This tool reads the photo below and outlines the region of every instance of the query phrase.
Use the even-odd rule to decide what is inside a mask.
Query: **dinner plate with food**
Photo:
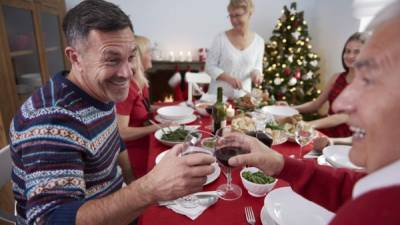
[[[199,127],[199,125],[195,125],[191,126],[172,126],[158,129],[154,134],[155,137],[158,141],[167,146],[173,146],[177,144],[183,143],[186,137],[186,136],[189,132],[196,131]]]

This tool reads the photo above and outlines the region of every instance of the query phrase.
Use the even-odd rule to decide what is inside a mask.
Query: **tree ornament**
[[[308,71],[304,77],[303,76],[303,80],[308,80],[312,79],[313,76],[313,72],[312,71]]]
[[[313,67],[317,67],[318,63],[318,61],[316,60],[311,61],[310,63]]]
[[[297,83],[297,79],[293,77],[289,80],[288,84],[289,86],[293,86]]]
[[[274,84],[276,85],[280,85],[281,84],[283,80],[281,78],[277,77],[274,79]]]
[[[293,61],[293,55],[289,55],[288,58],[288,60],[291,64]]]
[[[294,40],[298,40],[300,35],[300,32],[296,31],[292,33],[292,36],[296,39]]]
[[[295,76],[295,78],[299,80],[301,77],[301,71],[298,67],[298,69],[296,69]]]
[[[282,23],[286,22],[287,19],[285,14],[283,13],[281,17],[280,16],[280,20]]]
[[[289,76],[291,73],[291,71],[289,67],[286,67],[284,70],[284,74],[287,76]]]

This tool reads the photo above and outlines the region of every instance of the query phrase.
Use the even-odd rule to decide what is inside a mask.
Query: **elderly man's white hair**
[[[374,29],[378,26],[379,26],[383,23],[389,20],[396,18],[400,19],[400,0],[394,0],[393,2],[389,4],[381,10],[378,13],[368,26],[366,30],[369,31],[373,30]],[[395,29],[400,29],[398,28],[392,28]]]

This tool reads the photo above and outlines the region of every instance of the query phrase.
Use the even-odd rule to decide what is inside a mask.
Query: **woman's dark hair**
[[[85,0],[74,7],[67,12],[63,21],[63,29],[66,39],[68,45],[74,46],[76,41],[80,39],[86,39],[88,34],[92,30],[98,30],[106,32],[113,31],[121,30],[129,27],[133,31],[133,27],[131,22],[128,16],[116,5],[112,3],[101,0]]]
[[[346,65],[344,61],[344,56],[346,49],[347,44],[352,41],[357,41],[363,44],[365,43],[365,34],[361,32],[356,32],[349,37],[345,43],[344,47],[343,48],[341,56],[342,64],[342,65],[346,72],[350,71],[349,70],[349,69]]]

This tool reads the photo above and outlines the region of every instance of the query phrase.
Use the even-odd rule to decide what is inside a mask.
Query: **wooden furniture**
[[[60,70],[67,68],[67,62],[63,52],[65,44],[61,28],[62,20],[65,13],[65,4],[64,0],[0,0],[0,50],[0,77],[2,78],[0,84],[0,92],[1,114],[6,132],[8,132],[10,122],[14,114],[18,108],[34,90],[49,79],[51,75]]]
[[[153,67],[147,72],[149,76],[148,76],[150,83],[150,97],[151,102],[163,101],[165,97],[173,95],[173,89],[168,85],[168,81],[178,70],[180,73],[182,78],[184,78],[184,75],[187,72],[198,72],[204,70],[205,63],[197,61],[187,62],[173,61],[175,62],[167,61],[152,61]],[[184,82],[184,79],[182,79],[181,82]]]
[[[0,149],[0,200],[1,198],[0,205],[0,224],[10,224],[5,222],[15,223],[16,219],[14,215],[14,201],[12,193],[11,176],[12,166],[10,149],[8,145],[5,147]]]

